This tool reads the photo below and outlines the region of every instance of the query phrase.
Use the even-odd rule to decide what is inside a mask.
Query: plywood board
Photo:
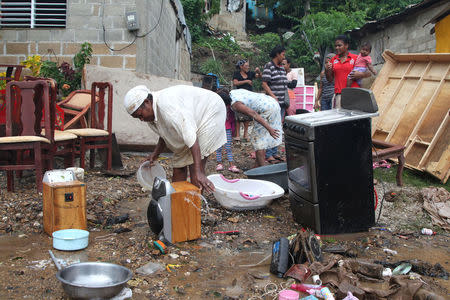
[[[448,180],[450,173],[450,161],[449,157],[450,149],[450,145],[448,143],[441,142],[434,147],[433,150],[427,159],[425,163],[427,172],[428,172],[439,178],[443,178],[442,181],[445,182]],[[444,131],[440,140],[442,141],[450,141],[450,122],[447,123],[443,131]]]
[[[409,101],[404,101],[404,99],[409,99],[412,92],[418,83],[418,79],[404,79],[402,85],[399,90],[397,94],[391,102],[390,106],[385,109],[383,114],[378,118],[382,118],[382,122],[380,127],[384,130],[390,132],[393,128],[393,126],[398,119],[398,118],[402,113]]]
[[[397,120],[399,120],[399,125],[397,129],[392,135],[389,142],[396,144],[405,145],[408,141],[408,137],[410,136],[416,125],[416,123],[409,121],[419,119],[426,107],[428,103],[428,101],[432,96],[438,85],[438,82],[432,82],[426,83],[422,82],[416,95],[410,99],[407,106],[403,112]]]
[[[450,160],[449,134],[450,96],[450,54],[443,53],[435,54],[395,54],[387,49],[383,55],[386,61],[371,89],[374,93],[378,103],[380,116],[373,119],[372,130],[372,138],[406,146],[405,152],[406,166],[428,172],[445,183],[449,176]]]
[[[431,142],[439,127],[445,118],[448,113],[450,106],[450,81],[446,81],[443,85],[441,89],[432,106],[426,116],[423,122],[423,126],[420,127],[418,134],[421,138],[423,140],[427,142]]]

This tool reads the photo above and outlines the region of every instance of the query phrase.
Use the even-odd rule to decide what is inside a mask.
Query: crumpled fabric
[[[450,231],[450,192],[443,188],[432,187],[422,189],[422,195],[424,202],[423,207],[429,214],[432,220],[433,225],[438,226],[446,231]]]

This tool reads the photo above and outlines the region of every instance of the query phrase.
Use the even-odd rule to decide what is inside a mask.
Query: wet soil
[[[177,244],[168,248],[169,254],[162,255],[152,244],[157,237],[149,229],[146,216],[147,205],[150,200],[148,193],[142,190],[135,177],[105,176],[98,168],[86,171],[88,226],[91,234],[88,248],[74,252],[53,251],[56,257],[65,260],[68,264],[80,261],[95,261],[112,262],[126,266],[134,272],[134,278],[127,284],[132,290],[134,299],[274,299],[278,291],[288,286],[291,281],[274,277],[269,271],[271,244],[277,239],[297,233],[302,227],[293,220],[287,196],[278,199],[262,210],[242,212],[224,210],[211,196],[207,196],[210,209],[202,208],[202,236],[199,240]],[[47,252],[52,248],[52,239],[42,231],[42,196],[35,191],[33,176],[27,176],[16,182],[16,193],[6,193],[6,178],[4,173],[0,173],[0,211],[2,220],[0,227],[0,299],[67,299],[55,276],[56,270]],[[321,236],[322,249],[335,244],[345,247],[360,259],[390,262],[413,259],[418,259],[433,264],[439,263],[445,270],[450,271],[449,237],[444,233],[433,236],[418,235],[421,226],[431,227],[431,221],[422,210],[420,191],[413,187],[398,188],[385,182],[383,187],[388,191],[393,189],[401,196],[398,201],[384,203],[379,225],[367,233],[333,236]],[[251,150],[248,144],[238,143],[232,146],[236,164],[241,169],[253,168],[254,160],[247,156]],[[421,276],[426,288],[445,297],[449,296],[450,286],[448,280],[426,276]],[[122,153],[122,159],[126,170],[136,170],[144,158],[142,154]],[[149,262],[160,263],[165,269],[150,275],[138,275],[135,270]],[[215,159],[211,157],[207,166],[208,174],[215,173]],[[239,235],[214,234],[215,231],[239,230]],[[245,175],[222,171],[227,178],[241,178]],[[160,161],[170,176],[170,158]],[[382,252],[384,248],[395,250],[399,253],[394,256]],[[169,264],[180,265],[169,272],[165,267]],[[386,284],[368,284],[380,288],[386,288]],[[120,218],[124,223],[116,223]]]

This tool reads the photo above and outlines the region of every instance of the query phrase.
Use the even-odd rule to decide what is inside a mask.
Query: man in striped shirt
[[[279,45],[274,48],[270,53],[271,61],[267,63],[264,67],[262,78],[262,86],[267,95],[272,97],[277,100],[281,107],[281,115],[283,120],[285,112],[284,98],[287,87],[287,81],[286,72],[284,68],[281,64],[283,59],[285,59],[285,48]]]
[[[282,45],[278,45],[272,49],[271,54],[270,52],[271,61],[264,66],[264,70],[262,76],[262,86],[267,95],[268,95],[275,99],[279,104],[281,108],[281,118],[283,121],[286,109],[284,102],[285,92],[287,89],[287,82],[286,72],[284,68],[281,64],[285,56],[285,49]],[[277,153],[277,147],[266,149],[266,160],[270,163],[275,163],[277,160],[284,161]]]

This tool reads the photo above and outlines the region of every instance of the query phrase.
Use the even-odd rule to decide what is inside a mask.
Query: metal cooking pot
[[[77,263],[63,269],[62,269],[51,251],[49,251],[52,258],[58,270],[56,277],[62,284],[64,290],[70,298],[77,299],[98,299],[111,298],[119,294],[126,284],[132,277],[132,273],[129,269],[119,265],[109,263],[97,262],[89,262]]]

